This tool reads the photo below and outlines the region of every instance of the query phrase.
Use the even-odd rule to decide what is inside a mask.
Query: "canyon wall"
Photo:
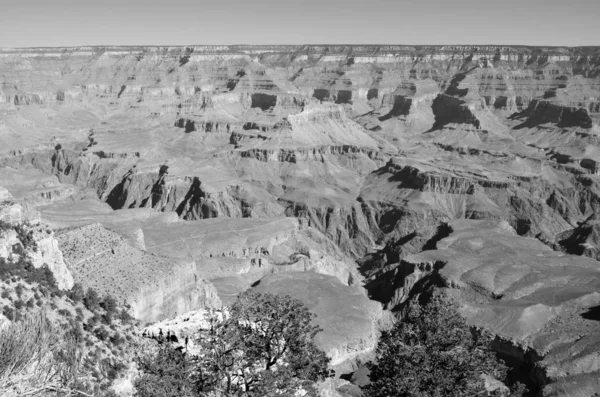
[[[426,284],[449,293],[463,303],[464,315],[470,322],[477,313],[490,313],[509,296],[489,284],[496,277],[483,265],[449,274],[453,262],[445,257],[458,233],[466,245],[455,249],[468,263],[481,255],[477,232],[509,241],[503,248],[527,269],[518,301],[506,305],[530,307],[528,316],[572,316],[592,330],[596,320],[582,317],[595,303],[596,284],[590,284],[585,297],[554,300],[536,295],[527,274],[555,274],[557,267],[517,253],[536,249],[564,266],[554,280],[571,280],[593,268],[598,260],[600,197],[600,48],[480,46],[375,46],[249,46],[0,48],[0,198],[7,196],[57,230],[58,248],[75,280],[126,299],[142,321],[159,321],[194,309],[226,305],[241,291],[252,288],[294,293],[316,311],[350,294],[358,302],[355,314],[339,309],[358,332],[340,336],[331,320],[322,322],[332,358],[350,362],[371,352],[388,312],[400,311],[407,301],[426,290]],[[527,351],[536,353],[542,377],[531,376],[531,384],[550,395],[567,395],[555,385],[568,382],[570,396],[585,396],[596,368],[586,368],[540,344],[547,326],[569,352],[580,345],[562,335],[568,332],[547,322],[529,323],[522,313],[507,319],[528,329],[509,329],[493,321],[473,321],[514,345],[523,361]],[[536,288],[554,288],[557,284],[542,278]],[[565,371],[586,379],[580,386]]]

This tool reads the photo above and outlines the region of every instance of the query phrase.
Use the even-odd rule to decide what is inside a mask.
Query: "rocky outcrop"
[[[533,100],[523,114],[526,119],[526,121],[518,127],[531,127],[547,123],[553,123],[562,128],[577,127],[591,129],[594,123],[587,108],[581,107],[570,107],[548,101],[540,100]]]
[[[35,268],[40,268],[46,265],[52,273],[55,279],[58,288],[64,290],[71,289],[74,283],[72,275],[64,262],[62,253],[59,247],[53,231],[47,226],[38,222],[34,223],[23,223],[22,206],[19,204],[8,202],[0,203],[0,220],[1,220],[12,227],[0,231],[0,258],[8,259],[17,256],[14,252],[15,246],[19,246],[23,249],[23,253]]]
[[[286,294],[301,300],[313,312],[317,315],[315,322],[325,330],[318,334],[316,339],[317,343],[328,355],[332,360],[332,365],[337,366],[339,370],[349,369],[349,365],[352,361],[372,352],[376,345],[380,331],[389,327],[393,322],[392,318],[382,310],[379,304],[369,300],[359,288],[344,286],[332,277],[310,273],[281,273],[276,275],[263,278],[253,290],[260,292],[266,292],[280,294]]]
[[[96,224],[68,231],[60,234],[58,239],[69,268],[73,274],[75,281],[86,287],[91,287],[97,290],[100,295],[109,294],[121,301],[125,301],[131,305],[136,318],[146,322],[151,322],[173,317],[179,314],[201,307],[220,307],[220,301],[213,286],[202,279],[196,271],[195,262],[162,258],[145,252],[131,246],[118,234]]]
[[[31,253],[30,257],[33,265],[37,268],[47,265],[56,280],[58,288],[65,290],[71,289],[74,283],[73,277],[70,271],[64,261],[62,253],[59,247],[58,241],[54,236],[52,231],[48,228],[42,228],[42,230],[38,230],[38,236],[46,234],[46,236],[37,239],[37,250]]]

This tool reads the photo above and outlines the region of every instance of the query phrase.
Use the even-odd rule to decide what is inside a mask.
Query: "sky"
[[[0,47],[108,45],[281,44],[401,44],[422,45],[445,44],[489,44],[563,46],[600,45],[600,0],[215,0],[0,0]]]

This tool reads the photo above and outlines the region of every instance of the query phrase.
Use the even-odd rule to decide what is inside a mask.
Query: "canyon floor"
[[[600,48],[347,46],[194,46],[190,47],[97,47],[0,49],[0,200],[23,209],[2,214],[40,221],[54,230],[47,254],[56,257],[59,252],[73,281],[113,295],[131,306],[136,317],[147,324],[169,320],[189,312],[223,307],[245,289],[293,295],[307,304],[324,330],[317,339],[340,373],[349,373],[373,353],[379,334],[412,297],[435,289],[456,300],[467,323],[495,333],[497,351],[517,370],[533,392],[545,396],[591,396],[600,386]]]

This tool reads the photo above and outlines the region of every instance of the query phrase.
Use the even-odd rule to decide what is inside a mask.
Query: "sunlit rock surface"
[[[597,313],[600,306],[600,268],[597,261],[583,257],[576,257],[552,250],[535,239],[519,237],[506,222],[462,220],[449,223],[451,234],[437,243],[437,249],[407,256],[398,265],[398,281],[404,281],[398,292],[403,302],[411,295],[425,291],[434,285],[444,289],[460,303],[462,313],[471,324],[493,331],[504,342],[499,344],[499,350],[512,359],[523,360],[527,355],[530,375],[547,394],[560,393],[582,396],[600,388],[600,370],[598,356],[600,345],[600,318]],[[516,344],[526,353],[517,353]]]

